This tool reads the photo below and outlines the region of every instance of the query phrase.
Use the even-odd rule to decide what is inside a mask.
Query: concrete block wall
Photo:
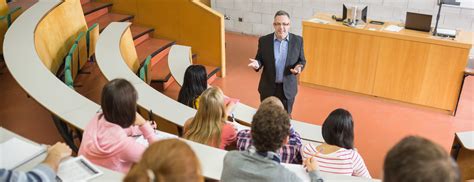
[[[432,27],[434,26],[438,9],[437,0],[211,0],[211,7],[221,13],[227,16],[230,20],[225,20],[225,29],[229,31],[240,32],[245,34],[262,36],[274,31],[272,26],[274,13],[279,10],[285,10],[290,14],[292,23],[290,32],[300,35],[302,34],[302,20],[308,19],[316,13],[320,12],[333,14],[338,16],[342,16],[342,4],[362,4],[368,6],[368,18],[376,20],[386,21],[405,22],[406,11],[433,15]],[[454,7],[443,6],[438,27],[445,28],[462,30],[474,32],[474,8]],[[469,55],[474,56],[474,47]],[[473,6],[472,1],[468,6]]]

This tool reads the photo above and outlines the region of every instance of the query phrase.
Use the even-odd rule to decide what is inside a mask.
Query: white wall
[[[438,11],[437,0],[211,0],[211,4],[212,8],[230,17],[230,20],[226,20],[226,30],[238,32],[254,35],[264,35],[273,32],[272,24],[274,13],[278,10],[285,10],[290,14],[292,22],[291,31],[296,34],[301,35],[301,21],[309,18],[316,13],[324,12],[341,16],[343,3],[355,3],[368,5],[368,18],[383,21],[404,21],[407,11],[434,15],[432,26],[434,26],[437,12]],[[470,31],[474,31],[474,10],[465,8],[455,7],[447,7],[443,6],[440,21],[440,27]],[[237,21],[239,17],[243,18],[242,22]]]
[[[229,17],[231,20],[225,20],[225,29],[229,31],[239,32],[252,35],[264,35],[273,32],[272,24],[274,13],[279,10],[285,10],[290,14],[292,23],[290,32],[301,35],[302,30],[301,21],[310,18],[316,13],[327,13],[334,14],[338,16],[342,16],[342,4],[345,3],[361,4],[368,5],[368,18],[376,20],[389,21],[404,22],[407,11],[433,15],[432,27],[434,26],[438,9],[437,0],[211,0],[211,4],[212,8]],[[474,32],[474,6],[474,0],[461,0],[470,8],[458,7],[449,7],[443,6],[438,27]],[[469,55],[474,56],[474,47]],[[238,21],[239,17],[243,19],[243,22]]]

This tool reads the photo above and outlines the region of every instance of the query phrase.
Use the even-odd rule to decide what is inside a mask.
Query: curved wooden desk
[[[44,107],[57,116],[78,128],[84,128],[89,121],[99,109],[99,106],[68,87],[60,80],[45,66],[36,52],[35,43],[35,29],[38,23],[53,9],[61,3],[62,1],[54,0],[48,1],[40,1],[27,10],[14,22],[5,35],[4,48],[4,54],[5,62],[10,72],[19,85],[33,98]]]
[[[121,53],[120,46],[123,37],[127,32],[131,23],[125,22],[113,22],[104,29],[97,42],[96,49],[96,58],[98,66],[105,77],[109,80],[120,78],[126,79],[132,82],[139,96],[138,105],[148,110],[152,110],[153,113],[163,118],[180,126],[183,126],[186,120],[195,115],[196,110],[183,105],[157,91],[143,81],[137,76],[132,71],[125,63]],[[226,151],[182,139],[188,143],[197,155],[201,163],[203,175],[209,178],[219,180],[221,175],[223,164],[223,159],[226,153]]]
[[[184,76],[186,70],[188,66],[192,64],[190,55],[191,53],[191,48],[187,46],[173,45],[169,53],[168,60],[168,64],[172,75],[180,86],[183,84]],[[292,125],[296,131],[300,133],[301,137],[306,140],[318,142],[324,142],[321,132],[321,126],[294,120],[291,120]],[[235,117],[239,120],[245,122],[249,124],[252,122],[252,118],[256,111],[257,110],[245,104],[239,102],[233,112]]]
[[[463,181],[470,180],[474,179],[474,131],[466,131],[464,132],[456,132],[451,151],[451,155],[455,158],[457,162],[461,172]]]

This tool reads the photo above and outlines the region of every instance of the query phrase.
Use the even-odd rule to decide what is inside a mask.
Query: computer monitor
[[[367,15],[368,7],[364,5],[349,5],[343,4],[343,20],[350,25],[356,25],[362,23],[366,23],[367,21]]]
[[[429,32],[431,28],[432,16],[433,15],[422,14],[410,12],[407,12],[406,16],[405,27],[406,29],[410,29],[415,30]]]

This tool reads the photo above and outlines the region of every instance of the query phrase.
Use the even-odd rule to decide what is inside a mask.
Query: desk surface
[[[465,148],[470,150],[474,150],[474,131],[468,131],[464,132],[457,132],[456,135],[460,141],[460,142],[464,147]]]
[[[469,50],[474,42],[474,33],[470,32],[460,31],[457,36],[455,40],[434,36],[431,34],[432,33],[406,29],[404,27],[401,31],[397,32],[392,32],[384,30],[384,28],[390,25],[394,25],[403,26],[401,23],[387,22],[383,25],[376,25],[367,23],[366,26],[359,28],[354,28],[343,25],[341,22],[337,22],[331,18],[331,14],[322,13],[318,13],[313,17],[308,20],[303,20],[303,25],[308,26],[313,26],[323,28],[354,32],[357,33],[361,33],[370,35],[374,35],[393,38],[409,40],[414,41],[427,42],[436,44],[447,45],[455,47],[468,48]],[[325,20],[329,22],[328,24],[316,23],[310,20],[315,18]],[[377,30],[369,30],[369,28],[373,28]]]
[[[185,70],[191,65],[191,61],[189,56],[191,53],[191,48],[187,46],[173,45],[169,53],[168,60],[168,64],[172,75],[175,79],[178,84],[182,85],[184,78]],[[291,122],[296,131],[300,134],[303,139],[318,142],[324,142],[321,132],[321,126],[294,120],[291,120]],[[243,121],[249,124],[252,122],[253,115],[256,113],[256,109],[249,106],[245,104],[239,102],[233,112],[234,116],[239,120]]]
[[[103,174],[98,177],[91,180],[92,181],[105,181],[103,180],[112,181],[120,181],[123,179],[124,175],[121,173],[117,172],[104,168],[100,166],[96,166],[97,168],[103,172]],[[30,140],[18,135],[17,134],[5,129],[2,127],[0,127],[0,143],[1,143],[10,139],[11,138],[15,137],[21,140],[23,140],[33,144],[38,145],[40,145]],[[36,157],[28,162],[22,165],[18,168],[18,170],[23,171],[28,171],[32,169],[43,161],[46,157],[46,153]]]
[[[84,128],[92,115],[83,115],[82,113],[76,114],[90,118],[87,120],[77,120],[69,115],[62,114],[73,112],[79,109],[91,107],[98,108],[95,103],[87,99],[67,86],[52,73],[48,70],[39,57],[36,51],[34,38],[36,25],[53,9],[61,3],[61,1],[53,0],[47,1],[40,1],[24,12],[12,25],[8,30],[5,36],[4,45],[4,54],[5,62],[10,72],[19,85],[33,98],[44,107],[57,116],[66,121],[75,121],[71,124],[79,128]],[[54,91],[45,88],[54,88]]]

